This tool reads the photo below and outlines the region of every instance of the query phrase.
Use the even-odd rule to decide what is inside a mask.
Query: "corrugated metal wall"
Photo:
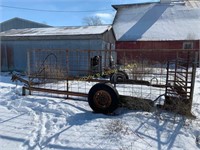
[[[176,58],[176,54],[178,49],[179,50],[191,49],[191,51],[196,50],[198,50],[200,47],[199,41],[195,40],[178,40],[176,41],[117,41],[116,44],[116,49],[128,49],[133,50],[133,51],[128,54],[130,54],[129,57],[133,57],[138,55],[138,52],[134,50],[155,50],[154,52],[150,53],[147,55],[143,55],[143,57],[147,57],[152,60],[161,61],[168,59]],[[184,45],[185,43],[189,43],[193,46],[190,48],[185,48]],[[124,57],[123,56],[122,52],[121,55],[121,56],[118,55],[118,57]],[[200,57],[198,56],[197,56],[199,59],[200,61]],[[168,50],[173,50],[169,52]],[[159,56],[159,53],[163,53],[161,54]],[[118,58],[118,60],[120,59],[122,58]],[[144,52],[145,54],[145,51]]]
[[[200,41],[194,40],[184,40],[186,41],[182,40],[184,41],[128,41],[130,42],[124,41],[117,41],[116,44],[116,48],[119,49],[183,49],[183,43],[186,42],[192,42],[193,44],[193,49],[197,49],[199,48],[199,44],[198,42]]]
[[[1,57],[1,70],[13,70],[14,65],[13,58],[13,52],[12,47],[5,45],[1,45],[1,51],[0,49]]]
[[[105,45],[109,44],[100,39],[92,39],[88,40],[56,40],[32,41],[6,41],[2,41],[1,44],[1,49],[2,57],[1,59],[2,71],[10,71],[14,70],[21,71],[27,71],[27,51],[31,49],[59,49],[78,50],[101,50],[105,48]]]

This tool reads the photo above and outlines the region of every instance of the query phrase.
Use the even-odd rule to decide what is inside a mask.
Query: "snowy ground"
[[[1,73],[0,84],[0,150],[33,150],[31,149],[38,150],[42,149],[46,150],[50,149],[77,150],[132,150],[155,150],[153,149],[164,150],[170,149],[177,150],[188,149],[193,150],[200,149],[200,69],[198,69],[196,78],[193,108],[192,112],[197,116],[197,120],[192,120],[176,115],[165,112],[152,112],[152,113],[137,111],[133,111],[121,108],[116,111],[116,115],[110,116],[93,113],[86,101],[74,100],[33,95],[29,96],[21,96],[21,85],[16,86],[16,84],[10,81],[11,76],[6,73]]]

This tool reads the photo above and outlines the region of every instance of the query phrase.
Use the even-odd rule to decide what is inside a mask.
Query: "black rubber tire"
[[[88,101],[89,105],[92,109],[94,112],[99,113],[107,114],[112,113],[117,107],[118,109],[119,101],[119,95],[117,91],[112,85],[111,83],[97,83],[91,88],[88,94]],[[101,106],[101,103],[104,103],[105,105],[105,101],[107,103],[109,103],[104,106],[103,104]],[[106,96],[109,100],[105,99]],[[101,96],[97,95],[100,93]],[[101,95],[103,93],[106,95]]]
[[[119,71],[115,73],[110,75],[110,80],[112,83],[116,83],[116,82],[121,80],[124,81],[129,79],[128,74],[126,72],[119,70]]]
[[[118,72],[124,75],[127,81],[129,78],[128,74],[124,71],[119,70]]]

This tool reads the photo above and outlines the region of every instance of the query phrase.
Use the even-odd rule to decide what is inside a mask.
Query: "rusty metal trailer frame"
[[[143,80],[125,79],[127,80],[121,79],[113,81],[110,81],[106,79],[101,79],[101,80],[93,78],[88,78],[85,82],[105,83],[110,83],[114,85],[114,87],[119,84],[142,85],[161,88],[165,89],[165,94],[166,101],[164,105],[165,108],[177,109],[176,107],[178,99],[184,101],[184,105],[188,104],[187,109],[191,110],[194,88],[195,75],[196,69],[196,65],[198,54],[195,50],[184,50],[188,54],[183,56],[186,58],[182,58],[179,54],[183,52],[183,50],[162,50],[165,52],[174,52],[177,57],[177,59],[171,62],[168,61],[167,68],[166,66],[167,71],[166,78],[166,84],[152,84],[151,82]],[[79,92],[69,91],[69,81],[79,80],[79,82],[81,77],[61,76],[63,77],[46,77],[38,75],[31,74],[30,59],[30,53],[28,53],[29,76],[29,80],[27,81],[16,75],[13,76],[13,80],[19,80],[27,84],[23,88],[22,95],[26,95],[26,90],[28,90],[30,95],[32,91],[34,91],[51,93],[67,95],[67,99],[69,95],[74,96],[89,97],[88,93],[83,93]],[[67,84],[66,90],[60,90],[50,89],[37,87],[33,86],[38,84],[31,80],[35,78],[39,78],[52,79],[59,81],[66,80]],[[107,54],[111,54],[113,52],[122,53],[123,57],[125,58],[127,52],[131,52],[135,50],[114,50],[116,51],[108,50],[101,50],[96,52],[104,55],[104,61],[106,62],[102,62],[100,67],[99,72],[102,76],[102,68],[103,64],[105,69],[107,62],[106,63]],[[88,64],[90,61],[90,56],[92,51],[88,49]],[[172,62],[175,66],[174,70],[170,71],[170,65]],[[68,52],[69,52],[67,49],[66,63],[69,63],[68,56],[69,58]],[[151,52],[155,50],[139,50],[145,52]],[[90,76],[92,74],[91,70],[87,70]],[[110,75],[112,76],[118,74],[115,72]],[[170,76],[173,76],[173,80],[170,79]],[[67,74],[69,69],[67,64]],[[155,99],[156,101],[160,96],[160,95]],[[114,68],[117,72],[119,69]],[[171,105],[173,102],[173,108]],[[126,63],[124,59],[124,64]]]

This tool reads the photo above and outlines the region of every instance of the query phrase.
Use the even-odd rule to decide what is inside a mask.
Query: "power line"
[[[68,10],[70,11],[62,10],[54,10],[40,9],[35,9],[29,8],[19,7],[4,5],[0,5],[0,7],[2,7],[14,9],[27,10],[32,11],[49,12],[64,13],[81,13],[94,12],[109,11],[113,10],[112,9],[108,9],[94,10],[84,10],[76,11]]]

